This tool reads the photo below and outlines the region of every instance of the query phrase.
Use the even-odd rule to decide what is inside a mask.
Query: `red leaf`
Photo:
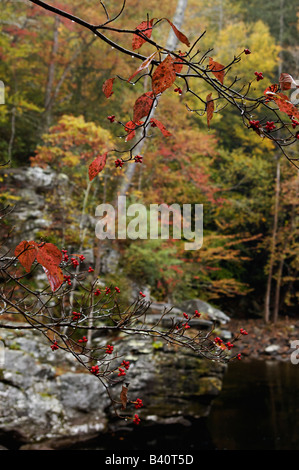
[[[222,85],[223,83],[225,72],[226,71],[222,70],[224,67],[223,65],[219,63],[214,61],[210,56],[209,59],[209,66],[210,70],[214,75],[220,82]]]
[[[38,263],[42,265],[45,272],[48,278],[52,291],[57,290],[63,282],[64,278],[62,271],[59,265],[62,259],[62,253],[56,246],[51,243],[44,243],[38,244],[33,241],[23,241],[15,248],[15,254],[27,272],[30,272],[33,261],[36,259]]]
[[[279,80],[281,90],[287,90],[298,87],[297,86],[297,85],[293,78],[290,74],[285,73],[281,73]]]
[[[280,111],[284,112],[290,117],[294,117],[298,119],[299,119],[299,110],[289,100],[289,98],[285,95],[281,93],[277,93],[277,94],[273,96],[273,99],[277,105]]]
[[[125,140],[126,142],[129,141],[135,137],[135,131],[136,127],[141,125],[144,123],[141,121],[135,121],[137,122],[132,121],[128,121],[125,126],[125,130],[128,134]]]
[[[50,243],[42,243],[44,244],[37,245],[37,251],[36,258],[38,262],[39,263],[45,268],[52,272],[60,263],[62,259],[62,253],[54,244]]]
[[[140,31],[145,37],[150,38],[152,33],[152,29],[153,19],[149,21],[146,21],[148,20],[142,22],[137,26],[136,30]],[[132,42],[132,46],[133,50],[139,49],[146,41],[147,40],[143,38],[138,35],[134,34],[133,37]]]
[[[15,255],[24,268],[25,268],[26,272],[30,272],[31,267],[36,257],[36,243],[33,241],[29,241],[23,240],[15,249]]]
[[[43,266],[43,268],[47,276],[51,289],[53,292],[57,290],[62,284],[64,280],[63,272],[59,266],[52,266],[51,270],[50,270]]]
[[[174,60],[169,54],[159,65],[155,71],[152,77],[152,88],[153,92],[157,95],[157,94],[161,93],[171,86],[174,82],[176,77],[176,73],[174,67]]]
[[[153,59],[157,53],[157,51],[154,52],[154,53],[150,55],[130,77],[128,80],[129,81],[131,81],[139,72],[148,67]]]
[[[183,67],[184,63],[181,59],[177,58],[175,58],[174,69],[176,73],[180,73]],[[181,55],[183,58],[184,54],[183,54],[178,54]]]
[[[136,101],[134,105],[134,109],[133,120],[135,122],[139,121],[143,117],[148,115],[153,105],[154,95],[152,91],[151,92],[147,92],[140,96]]]
[[[149,121],[155,125],[152,127],[158,127],[159,129],[165,137],[171,136],[172,135],[164,126],[161,122],[156,119],[153,118]]]
[[[115,80],[115,76],[114,78],[110,78],[105,81],[103,85],[102,90],[107,98],[109,98],[113,93],[112,89],[114,80]]]
[[[272,84],[274,85],[271,85],[264,90],[264,94],[267,98],[269,100],[273,99],[273,95],[278,91],[279,87],[277,84]]]
[[[174,33],[179,40],[183,43],[189,47],[190,47],[190,43],[187,37],[181,32],[180,32],[172,22],[165,18],[168,23],[169,23],[172,28]]]
[[[105,166],[108,152],[105,153],[97,156],[95,160],[90,164],[89,169],[89,180],[92,181],[98,174],[98,173],[102,171]]]
[[[212,97],[212,93],[211,93],[207,95],[206,99],[207,105],[206,104],[207,118],[207,122],[209,128],[210,126],[210,122],[213,116],[214,110],[214,101],[210,98]]]

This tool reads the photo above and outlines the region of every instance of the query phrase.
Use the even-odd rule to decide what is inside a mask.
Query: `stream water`
[[[247,362],[231,363],[224,380],[222,392],[215,401],[207,423],[213,443],[216,449],[239,450],[299,450],[299,365],[294,365],[289,361],[285,362],[275,361],[251,361]]]
[[[141,426],[129,432],[123,432],[108,436],[100,441],[96,440],[88,449],[107,450],[121,450],[174,451],[229,450],[299,450],[299,365],[294,365],[290,362],[268,361],[254,361],[246,362],[240,361],[230,364],[224,378],[223,388],[220,394],[213,403],[212,410],[208,418],[194,421],[190,426],[160,426],[152,427]]]

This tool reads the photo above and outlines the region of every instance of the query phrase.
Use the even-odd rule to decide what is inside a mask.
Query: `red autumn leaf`
[[[182,60],[183,59],[176,58],[175,57],[174,62],[175,60],[174,67],[175,72],[179,74],[182,70],[184,63]],[[181,55],[183,57],[184,55],[182,54],[178,54]]]
[[[90,164],[89,169],[89,180],[92,181],[98,174],[98,173],[102,171],[105,166],[108,152],[105,153],[97,156],[95,160]]]
[[[141,71],[148,67],[153,59],[157,53],[157,51],[156,51],[148,57],[140,66],[130,77],[128,80],[129,81],[130,81]]]
[[[15,255],[18,259],[27,272],[30,272],[31,267],[36,257],[36,243],[33,241],[29,241],[23,240],[15,249]]]
[[[153,92],[157,95],[157,94],[161,93],[171,86],[174,82],[176,77],[176,73],[174,67],[174,60],[169,54],[159,65],[156,69],[152,77],[152,88]]]
[[[64,280],[63,272],[59,266],[52,266],[51,270],[50,270],[43,266],[43,268],[47,276],[51,289],[53,292],[57,290],[62,284]]]
[[[226,71],[222,70],[224,67],[223,65],[219,63],[214,61],[210,56],[209,59],[209,69],[220,82],[222,85],[223,83],[225,72]]]
[[[57,290],[63,282],[64,278],[62,271],[59,265],[62,259],[62,253],[56,246],[51,243],[44,243],[38,244],[33,241],[23,241],[15,248],[15,254],[27,272],[29,272],[34,261],[36,259],[38,263],[42,265],[45,272],[48,278],[52,291]]]
[[[277,84],[272,84],[274,85],[271,85],[264,90],[264,94],[267,98],[269,100],[273,99],[273,95],[278,91],[279,87]]]
[[[102,90],[107,98],[109,98],[113,93],[112,89],[114,80],[115,80],[115,76],[114,78],[110,78],[105,81],[103,85]]]
[[[152,118],[150,121],[153,125],[154,123],[153,127],[158,127],[159,129],[165,137],[167,137],[172,135],[165,127],[161,122],[156,119]]]
[[[36,256],[37,262],[50,271],[58,266],[62,260],[62,253],[54,244],[50,243],[43,243],[39,245],[37,245],[37,252]]]
[[[152,29],[153,19],[149,20],[151,21],[144,21],[139,24],[136,29],[148,38],[150,38],[152,33]],[[134,33],[132,41],[132,46],[133,50],[139,49],[146,41],[146,39],[145,39],[140,36]]]
[[[134,105],[134,109],[133,120],[135,122],[139,121],[143,117],[148,115],[152,107],[154,98],[154,95],[152,91],[145,93],[139,97],[136,101]]]
[[[280,111],[284,112],[290,117],[294,117],[298,119],[299,119],[299,110],[289,100],[289,98],[285,95],[281,93],[277,93],[277,94],[273,96],[273,99],[277,105]]]
[[[135,136],[135,131],[136,127],[141,125],[144,123],[141,121],[135,121],[137,122],[132,121],[128,121],[125,126],[125,130],[128,134],[125,140],[126,142],[134,138]]]
[[[210,126],[210,122],[213,116],[214,110],[214,101],[210,98],[212,97],[212,93],[211,93],[207,95],[206,99],[207,105],[206,103],[207,120],[207,124],[209,128]]]
[[[126,142],[129,141],[135,137],[135,130],[136,126],[135,122],[131,121],[128,121],[125,126],[125,130],[128,134],[125,140]]]
[[[172,22],[165,18],[165,20],[169,23],[172,28],[174,33],[179,40],[180,41],[189,47],[190,47],[190,43],[187,37],[181,32],[180,32]]]
[[[127,405],[128,399],[127,400],[128,387],[122,385],[122,389],[120,395],[121,405],[122,403],[122,409],[125,409]]]
[[[293,78],[290,74],[285,73],[281,73],[279,80],[281,90],[287,90],[298,87],[297,86],[297,85]]]

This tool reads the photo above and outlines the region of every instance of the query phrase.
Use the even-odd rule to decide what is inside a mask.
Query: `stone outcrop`
[[[61,350],[52,351],[49,344],[36,332],[16,333],[1,330],[1,340],[5,346],[4,363],[0,373],[0,445],[10,448],[45,448],[61,449],[108,433],[117,431],[134,425],[116,417],[110,402],[98,379],[81,368]],[[165,425],[176,423],[188,424],[188,420],[207,416],[210,410],[212,400],[220,393],[225,365],[205,361],[189,352],[180,350],[175,351],[166,345],[144,338],[128,337],[120,339],[115,344],[117,352],[130,361],[131,365],[125,380],[129,382],[128,399],[142,398],[144,407],[138,411],[144,426]],[[121,383],[112,388],[112,393],[119,397]],[[125,412],[131,416],[136,411],[132,404]],[[96,341],[106,341],[106,339],[96,338]]]

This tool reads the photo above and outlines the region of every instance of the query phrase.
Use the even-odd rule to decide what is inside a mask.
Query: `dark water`
[[[100,450],[146,450],[150,451],[161,450],[182,450],[186,451],[215,450],[299,450],[299,365],[293,365],[289,362],[267,361],[252,361],[247,363],[242,361],[230,364],[224,379],[222,392],[214,402],[209,418],[195,421],[190,426],[152,427],[147,428],[145,423],[141,426],[130,431],[119,432],[93,442],[88,448]]]
[[[294,365],[290,362],[268,361],[252,361],[248,363],[231,363],[226,375],[222,392],[213,405],[212,412],[207,423],[216,449],[239,450],[299,450],[299,365]]]

